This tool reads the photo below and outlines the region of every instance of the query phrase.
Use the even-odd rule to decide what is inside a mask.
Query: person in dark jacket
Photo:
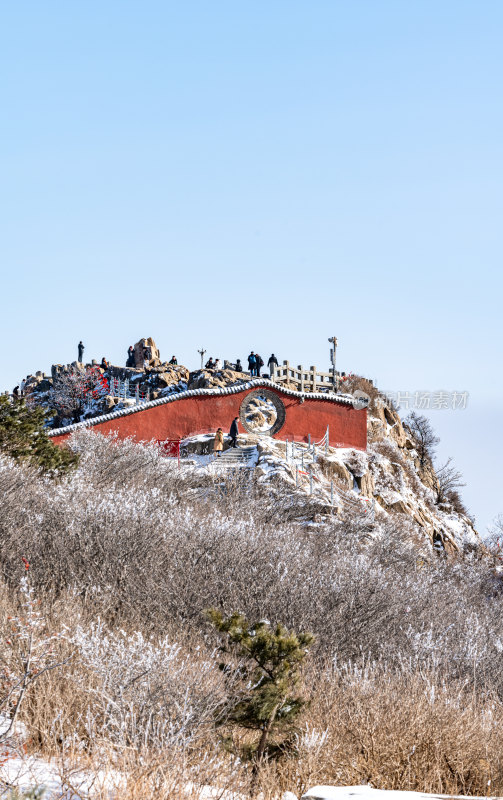
[[[100,365],[102,369],[106,370],[109,368],[109,364],[106,359],[107,358],[103,357]]]
[[[135,367],[134,348],[135,347],[131,346],[128,349],[128,356],[127,360],[126,367]]]
[[[84,346],[81,340],[78,345],[78,361],[79,363],[83,363]]]
[[[248,367],[250,371],[250,376],[253,377],[256,373],[256,356],[252,350],[250,354],[248,357]]]
[[[231,438],[231,442],[230,446],[236,448],[237,446],[238,427],[239,417],[236,416],[231,424],[229,434]]]
[[[255,354],[256,360],[256,376],[258,377],[262,376],[260,372],[261,368],[264,364],[263,360],[259,354]]]
[[[268,361],[268,365],[271,378],[274,372],[274,367],[278,365],[278,361],[276,357],[273,352],[270,357]]]
[[[214,367],[214,363],[212,357],[210,357],[206,363],[205,365],[205,369],[213,369]]]
[[[239,372],[243,372],[243,368],[240,359],[237,359],[235,366],[235,371]]]
[[[169,363],[171,365],[177,365],[178,363],[175,355],[173,355]]]

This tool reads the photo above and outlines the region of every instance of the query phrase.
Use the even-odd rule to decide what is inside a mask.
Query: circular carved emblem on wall
[[[286,414],[284,405],[280,397],[275,393],[267,389],[260,388],[253,391],[248,394],[241,403],[239,415],[241,423],[247,432],[262,435],[267,435],[271,436],[277,433],[282,427],[285,421]]]

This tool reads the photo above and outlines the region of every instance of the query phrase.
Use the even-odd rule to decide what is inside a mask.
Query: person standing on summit
[[[271,378],[274,372],[274,367],[278,365],[278,361],[274,353],[272,353],[268,361],[268,365]]]
[[[78,361],[79,363],[83,363],[84,346],[81,340],[78,345]]]
[[[256,357],[253,351],[252,350],[250,354],[248,357],[248,367],[250,371],[250,376],[252,377],[255,375],[256,371]]]
[[[256,362],[256,366],[255,373],[257,377],[261,377],[261,369],[264,364],[264,362],[261,356],[257,353],[255,356]]]

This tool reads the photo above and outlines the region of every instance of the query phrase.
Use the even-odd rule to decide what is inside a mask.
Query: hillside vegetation
[[[2,455],[0,462],[0,557],[2,588],[0,604],[3,698],[22,669],[19,659],[30,623],[26,608],[27,585],[38,616],[31,633],[40,646],[40,669],[54,665],[29,687],[18,715],[28,731],[27,750],[54,757],[69,781],[76,763],[121,777],[121,798],[179,798],[182,786],[195,798],[204,783],[247,793],[253,778],[249,763],[239,756],[250,735],[225,716],[236,701],[219,666],[219,636],[207,620],[207,608],[283,625],[289,630],[309,632],[315,637],[302,668],[299,690],[305,703],[289,741],[263,761],[257,779],[266,799],[286,790],[299,794],[310,785],[371,783],[376,787],[462,794],[503,794],[503,586],[497,559],[482,547],[454,548],[448,557],[439,554],[410,515],[381,508],[372,527],[362,513],[329,514],[323,504],[311,515],[307,493],[293,490],[287,464],[277,466],[266,446],[252,475],[220,472],[194,456],[178,464],[162,457],[156,447],[115,441],[84,431],[73,436],[70,447],[81,456],[76,470],[56,481]],[[8,717],[16,692],[0,710]],[[337,459],[329,452],[324,469]]]

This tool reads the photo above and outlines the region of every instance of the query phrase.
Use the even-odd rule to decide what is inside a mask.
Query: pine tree
[[[255,771],[264,757],[279,752],[278,748],[294,730],[294,723],[305,702],[294,690],[299,680],[299,669],[314,638],[311,634],[290,632],[279,623],[274,628],[265,620],[251,626],[243,615],[235,613],[225,619],[218,610],[210,609],[207,613],[208,618],[225,639],[220,650],[235,660],[220,665],[234,691],[224,721],[260,733],[258,740],[252,745],[251,752]],[[276,737],[275,747],[271,747],[270,738]]]
[[[47,434],[46,427],[50,414],[40,407],[36,406],[27,406],[25,400],[21,398],[10,398],[3,394],[0,398],[0,451],[8,455],[18,462],[23,462],[52,475],[62,474],[75,466],[78,460],[78,455],[65,448],[61,448],[53,444]]]

